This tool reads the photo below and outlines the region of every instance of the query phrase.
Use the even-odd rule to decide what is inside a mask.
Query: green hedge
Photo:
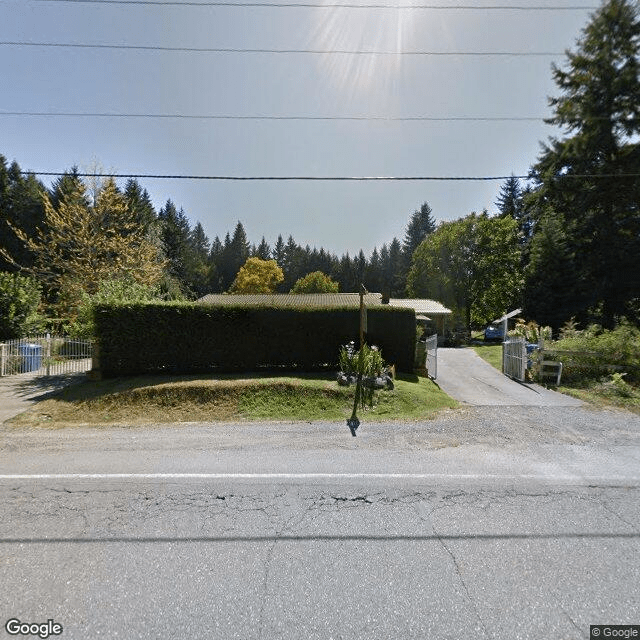
[[[352,340],[357,344],[359,339],[359,310],[351,308],[270,308],[259,306],[212,306],[190,303],[150,303],[133,305],[98,305],[93,309],[101,372],[106,377],[147,373],[185,373],[251,371],[270,369],[309,371],[337,368],[340,346]],[[380,348],[386,362],[395,364],[399,371],[412,372],[415,346],[415,316],[413,310],[385,307],[369,308],[367,342]]]

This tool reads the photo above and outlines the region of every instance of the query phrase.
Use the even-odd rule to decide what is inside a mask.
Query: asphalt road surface
[[[290,424],[160,425],[142,428],[4,429],[0,432],[0,611],[5,619],[62,624],[62,638],[179,639],[370,639],[479,638],[588,639],[590,624],[640,624],[640,419],[630,414],[571,407],[466,407],[425,423],[362,424],[355,439],[344,424]]]

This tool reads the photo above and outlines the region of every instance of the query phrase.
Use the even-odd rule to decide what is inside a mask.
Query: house
[[[197,300],[198,303],[217,305],[257,305],[271,307],[338,307],[353,307],[358,308],[360,303],[360,295],[356,293],[293,294],[286,292],[279,294],[209,294]],[[368,293],[363,296],[365,306],[370,307],[382,304],[382,295],[378,293]]]
[[[415,309],[416,317],[416,321],[423,322],[427,331],[427,335],[432,335],[437,332],[439,345],[443,344],[446,328],[446,320],[453,312],[436,301],[428,299],[392,299],[387,303],[391,306]]]

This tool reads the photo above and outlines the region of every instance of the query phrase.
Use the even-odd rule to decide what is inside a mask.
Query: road
[[[270,639],[275,638],[480,638],[585,639],[592,623],[640,624],[640,418],[629,414],[572,407],[467,407],[424,423],[370,424],[365,419],[355,439],[342,424],[160,425],[144,428],[2,429],[0,457],[0,612],[30,623],[52,619],[64,626],[62,638]]]

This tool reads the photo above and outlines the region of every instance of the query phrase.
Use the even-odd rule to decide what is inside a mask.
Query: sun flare
[[[335,7],[317,9],[315,13],[315,29],[312,35],[313,46],[319,50],[337,52],[318,57],[318,63],[326,75],[338,89],[351,91],[354,95],[368,91],[375,87],[387,91],[399,74],[405,48],[412,39],[414,28],[414,12],[410,9],[353,9]],[[383,52],[378,55],[365,54],[370,51]]]

